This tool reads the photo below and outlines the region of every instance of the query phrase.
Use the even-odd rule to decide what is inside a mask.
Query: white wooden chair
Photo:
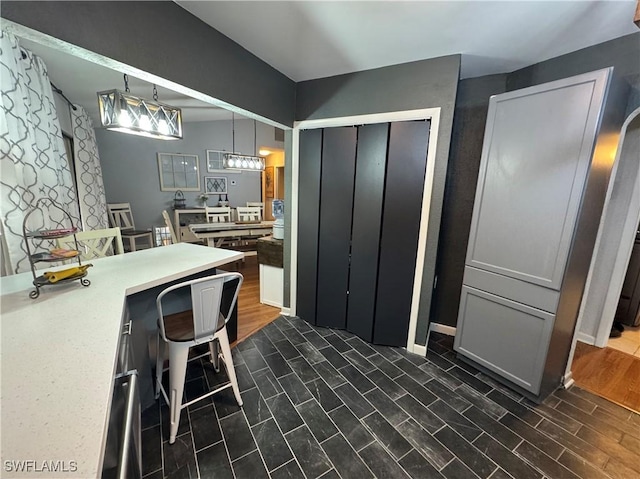
[[[75,234],[77,240],[80,253],[80,257],[83,261],[108,256],[115,254],[124,254],[124,249],[120,229],[116,227],[107,229],[83,231]],[[61,238],[57,240],[58,248],[75,249],[75,244],[73,235]]]
[[[178,243],[178,239],[177,237],[172,223],[168,212],[166,210],[162,210],[162,215],[166,226],[169,230],[171,237],[172,244],[176,244]]]
[[[170,426],[169,443],[174,444],[179,424],[181,410],[198,401],[231,387],[239,406],[243,405],[233,364],[226,327],[226,323],[232,315],[243,278],[240,273],[225,273],[187,281],[165,288],[157,297],[158,323],[156,375],[156,398],[161,392],[170,409]],[[217,371],[221,358],[226,370],[229,382],[190,401],[182,403],[187,362],[208,356]],[[168,305],[170,298],[187,289],[190,290],[192,310],[166,315],[162,304]],[[165,344],[169,347],[169,395],[162,386],[162,377],[164,370]],[[196,345],[209,343],[209,352],[189,359],[189,350]],[[224,312],[222,305],[223,292],[227,295],[233,295],[230,307]],[[235,284],[225,292],[225,284],[236,280]],[[220,347],[219,353],[215,343],[216,339]]]
[[[205,207],[206,217],[208,223],[217,223],[215,222],[224,223],[231,223],[231,207]]]
[[[136,240],[144,238],[150,247],[154,247],[152,231],[136,230],[131,208],[130,203],[113,203],[107,205],[109,215],[109,219],[112,227],[119,227],[123,238],[128,239],[129,243],[129,251],[133,252],[136,251]]]
[[[237,207],[236,210],[237,217],[237,221],[242,222],[257,222],[262,221],[262,211],[260,207]]]

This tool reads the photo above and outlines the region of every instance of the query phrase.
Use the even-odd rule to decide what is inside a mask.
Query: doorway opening
[[[564,382],[566,388],[573,383],[611,401],[640,413],[640,327],[627,325],[618,339],[609,337],[616,329],[614,321],[625,316],[628,323],[635,325],[639,307],[636,303],[635,286],[640,274],[640,240],[636,247],[640,218],[640,163],[637,158],[640,147],[640,107],[628,117],[622,129],[603,214],[577,324]]]

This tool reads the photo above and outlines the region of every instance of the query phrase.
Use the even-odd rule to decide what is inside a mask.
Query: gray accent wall
[[[437,282],[432,303],[431,321],[450,326],[456,326],[459,304],[474,201],[489,101],[491,95],[502,93],[506,90],[506,73],[463,80],[459,82],[455,111],[440,233],[437,264]]]
[[[201,205],[196,198],[204,191],[203,177],[208,176],[223,176],[228,178],[229,201],[232,207],[245,205],[246,201],[261,201],[261,189],[260,172],[225,173],[207,173],[206,149],[232,151],[232,121],[221,121],[187,123],[183,125],[184,135],[183,140],[169,141],[158,140],[101,129],[95,129],[103,174],[107,203],[130,202],[138,230],[165,225],[161,215],[162,210],[166,209],[171,213],[175,193],[160,191],[159,173],[157,158],[157,152],[194,154],[199,156],[201,187],[200,192],[184,192],[187,207]],[[252,155],[254,151],[253,128],[255,123],[251,120],[236,120],[235,125],[235,151]],[[284,144],[274,140],[274,127],[257,122],[256,145],[283,149]]]
[[[429,224],[422,283],[416,343],[421,345],[426,342],[438,244],[438,234],[440,223],[456,95],[459,77],[460,55],[442,57],[297,83],[296,108],[296,121],[304,120],[440,107],[441,111]]]
[[[293,125],[295,99],[295,83],[287,77],[233,41],[174,3],[167,1],[129,1],[125,2],[91,1],[2,1],[2,17],[36,30],[206,94],[285,125]]]
[[[440,233],[437,274],[438,280],[434,297],[431,321],[450,326],[456,325],[468,238],[489,98],[493,94],[497,94],[613,66],[614,72],[631,86],[626,111],[627,116],[640,105],[640,33],[635,33],[558,57],[509,73],[462,80],[459,84],[446,187],[446,194]]]

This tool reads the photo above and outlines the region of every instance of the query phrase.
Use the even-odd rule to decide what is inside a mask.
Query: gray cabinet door
[[[458,322],[454,346],[456,350],[472,360],[536,395],[539,391],[550,337],[553,327],[554,315],[523,304],[469,287],[463,285]]]
[[[594,139],[606,90],[606,71],[600,71],[492,97],[490,101],[466,264],[475,267],[556,290],[560,289],[590,165]]]

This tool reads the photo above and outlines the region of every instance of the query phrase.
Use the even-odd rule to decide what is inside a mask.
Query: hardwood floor
[[[265,305],[260,303],[259,277],[259,269],[256,256],[246,258],[244,263],[239,262],[224,269],[230,271],[237,271],[244,275],[244,280],[238,298],[238,333],[237,340],[231,344],[232,348],[260,329],[278,318],[280,314],[280,308]]]
[[[627,354],[611,348],[598,348],[578,341],[572,367],[573,378],[578,386],[618,404],[640,413],[640,358]]]

